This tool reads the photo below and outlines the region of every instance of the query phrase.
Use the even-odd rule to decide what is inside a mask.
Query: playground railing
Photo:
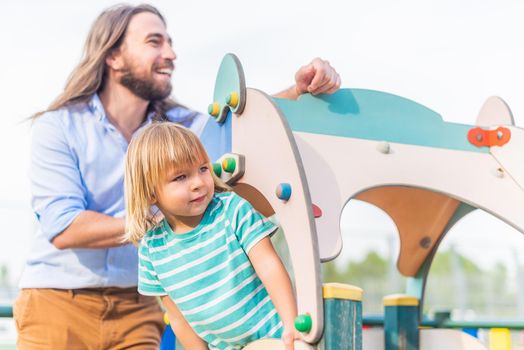
[[[7,306],[3,305],[5,306],[0,306],[0,317],[7,318],[11,318],[13,317],[13,313],[12,306]]]
[[[423,327],[434,328],[466,329],[481,329],[504,328],[511,330],[524,330],[524,321],[507,321],[503,320],[499,321],[457,321],[448,319],[440,321],[428,318],[424,318],[419,325]],[[384,315],[367,315],[363,317],[363,325],[369,327],[384,327]]]

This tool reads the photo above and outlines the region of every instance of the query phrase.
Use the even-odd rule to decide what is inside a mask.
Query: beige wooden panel
[[[514,125],[514,121],[512,113],[509,107],[500,97],[496,96],[490,96],[485,102],[481,108],[478,115],[476,122],[477,125],[486,127],[504,125]]]
[[[420,350],[488,350],[479,340],[459,330],[443,329],[420,329]],[[379,328],[372,328],[363,330],[363,350],[385,350],[383,329]]]
[[[376,187],[393,186],[405,186],[426,189],[449,196],[490,213],[524,233],[524,192],[518,183],[510,176],[498,173],[502,165],[490,154],[390,143],[388,154],[382,151],[383,142],[298,132],[294,132],[306,174],[312,201],[323,210],[322,218],[315,219],[321,259],[328,260],[337,256],[342,246],[340,231],[340,217],[345,204],[359,193]],[[349,240],[343,244],[352,244]]]
[[[500,164],[505,173],[514,179],[520,186],[523,191],[524,189],[524,129],[512,126],[504,126],[509,129],[511,133],[511,138],[509,142],[501,147],[495,146],[489,148],[491,153]]]
[[[261,339],[249,344],[242,349],[246,350],[285,350],[285,347],[282,341],[278,339]],[[306,343],[299,341],[295,341],[294,346],[294,350],[312,350],[317,348],[310,345]]]
[[[445,329],[421,329],[420,336],[420,349],[423,350],[488,350],[478,339],[459,330]]]
[[[281,118],[280,113],[269,96],[257,90],[247,88],[245,109],[241,115],[233,114],[232,152],[245,155],[245,174],[239,181],[237,188],[240,193],[255,202],[257,207],[266,208],[262,211],[270,212],[269,207],[274,210],[285,235],[295,276],[298,313],[309,313],[313,321],[312,330],[303,339],[312,344],[319,340],[323,329],[323,309],[320,276],[320,263],[315,225],[309,191],[301,160],[292,134],[285,120]],[[292,196],[287,202],[276,198],[275,190],[280,183],[289,183],[292,187]]]

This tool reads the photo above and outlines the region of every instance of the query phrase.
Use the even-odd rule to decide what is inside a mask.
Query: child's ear
[[[152,205],[156,205],[157,203],[156,195],[153,192],[150,196],[149,200],[149,204]]]

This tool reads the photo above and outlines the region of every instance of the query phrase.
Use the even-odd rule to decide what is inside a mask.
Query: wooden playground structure
[[[491,97],[482,107],[475,125],[447,123],[435,112],[411,100],[379,91],[355,89],[342,89],[332,95],[303,95],[296,101],[273,98],[261,91],[246,87],[242,66],[233,54],[224,57],[217,76],[213,100],[208,111],[218,122],[206,125],[202,138],[213,159],[218,159],[214,171],[266,216],[276,214],[284,233],[293,267],[299,315],[295,324],[301,335],[295,349],[415,349],[432,350],[487,349],[476,338],[458,329],[421,328],[421,306],[429,267],[443,237],[460,219],[478,207],[524,233],[524,130],[515,126],[510,109],[499,97]],[[321,285],[320,263],[335,259],[343,248],[340,230],[340,215],[346,203],[354,198],[373,204],[388,214],[398,228],[401,249],[397,264],[398,271],[409,279],[407,289],[401,294],[384,297],[385,310],[382,328],[363,327],[362,304],[363,291],[357,287],[340,283]],[[246,350],[277,349],[279,340],[262,340],[249,345]],[[206,135],[221,134],[219,140]]]

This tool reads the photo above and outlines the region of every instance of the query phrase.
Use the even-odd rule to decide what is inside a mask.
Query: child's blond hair
[[[209,163],[210,169],[215,185],[215,191],[220,192],[229,190],[228,186],[215,176],[209,157],[204,147],[196,135],[187,128],[171,122],[155,122],[148,126],[132,139],[128,148],[125,161],[125,181],[126,227],[126,240],[136,244],[146,233],[156,225],[155,214],[151,209],[156,190],[160,180],[169,171],[188,167],[195,164]]]

